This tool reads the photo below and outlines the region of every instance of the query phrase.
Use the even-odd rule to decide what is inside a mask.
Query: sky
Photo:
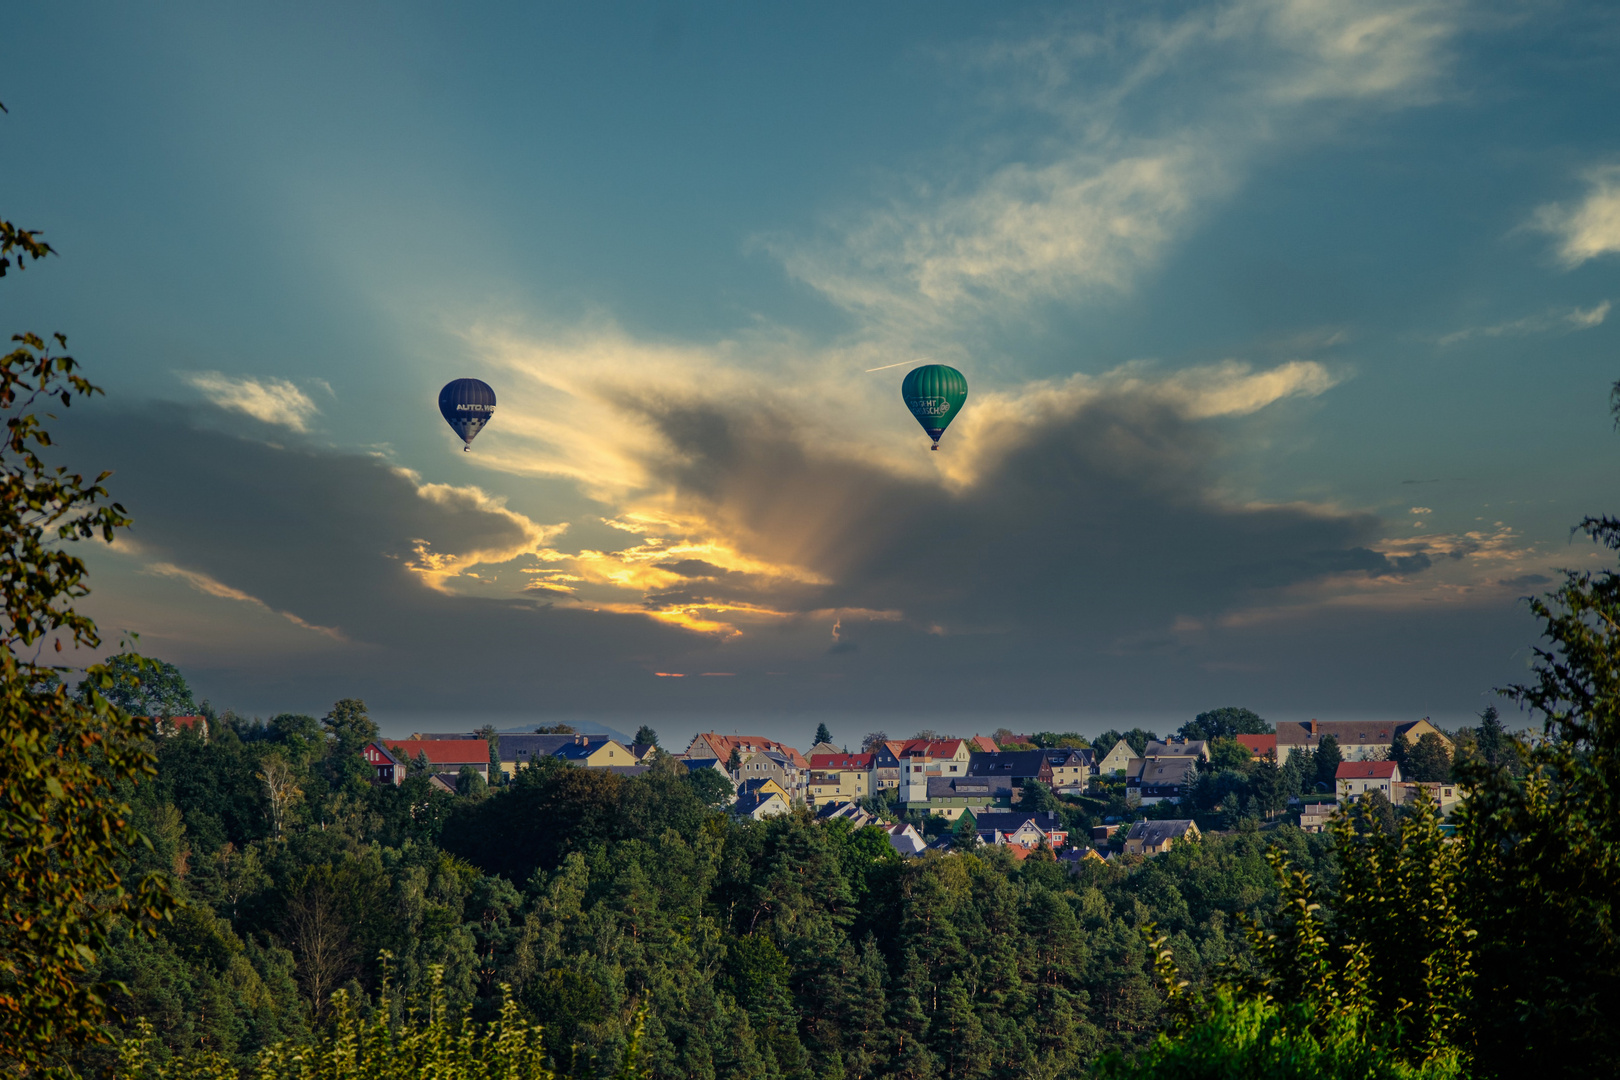
[[[1539,629],[1523,599],[1605,558],[1572,525],[1618,507],[1609,388],[1620,376],[1620,11],[1611,4],[1330,0],[992,5],[895,0],[887,4],[551,4],[9,5],[0,15],[9,61],[0,82],[0,217],[42,231],[59,255],[0,282],[6,330],[61,331],[103,396],[53,420],[64,464],[99,472],[135,521],[114,545],[86,544],[93,614],[107,639],[175,663],[214,706],[265,716],[361,697],[387,732],[580,718],[657,727],[668,744],[713,727],[806,742],[817,720],[851,744],[868,731],[1174,728],[1204,709],[1241,704],[1271,719],[1425,717],[1459,725],[1526,674]],[[958,367],[971,392],[936,454],[899,399],[900,379],[921,362]],[[436,412],[437,389],[458,376],[484,379],[500,403],[468,454]]]

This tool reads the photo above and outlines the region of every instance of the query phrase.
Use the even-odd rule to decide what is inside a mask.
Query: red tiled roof
[[[799,750],[780,742],[757,736],[726,736],[711,732],[697,736],[712,747],[716,757],[723,762],[729,759],[731,751],[735,748],[741,753],[750,753],[772,751],[785,755],[799,768],[809,768],[809,763]]]
[[[971,745],[970,749],[976,749],[983,752],[998,752],[1000,748],[990,736],[974,735],[970,741]]]
[[[1257,757],[1263,757],[1269,754],[1275,755],[1277,744],[1277,738],[1276,733],[1270,734],[1239,734],[1235,736],[1237,742],[1247,748]]]
[[[434,740],[394,740],[384,739],[378,741],[397,757],[402,757],[407,764],[416,761],[419,753],[425,753],[431,765],[489,764],[488,742],[482,739]]]
[[[897,751],[898,757],[921,756],[933,758],[949,758],[954,756],[963,740],[959,739],[925,740],[921,738],[904,741],[902,750]]]
[[[1391,761],[1353,761],[1355,762],[1341,762],[1336,773],[1336,779],[1393,779],[1398,763]]]
[[[810,768],[819,770],[838,769],[863,770],[870,768],[873,754],[868,753],[859,753],[855,754],[815,754],[810,757]]]

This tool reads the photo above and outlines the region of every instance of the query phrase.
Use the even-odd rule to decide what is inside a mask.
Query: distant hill
[[[599,722],[577,719],[554,721],[538,719],[533,723],[522,726],[505,727],[496,729],[498,734],[532,734],[537,726],[544,726],[551,723],[565,723],[574,728],[579,734],[598,735],[616,740],[623,744],[628,744],[631,740],[631,736]]]

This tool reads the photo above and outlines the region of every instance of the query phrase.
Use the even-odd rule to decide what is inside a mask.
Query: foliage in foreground
[[[1459,872],[1455,847],[1444,842],[1431,804],[1421,801],[1393,836],[1381,827],[1376,810],[1363,803],[1333,823],[1341,874],[1331,924],[1326,916],[1327,892],[1278,852],[1271,856],[1284,899],[1270,927],[1250,926],[1252,966],[1228,965],[1207,993],[1196,992],[1181,979],[1166,938],[1156,942],[1173,1024],[1131,1064],[1116,1056],[1104,1061],[1101,1074],[1121,1080],[1171,1077],[1440,1078],[1464,1075],[1469,1059],[1464,1019],[1471,991],[1470,932],[1463,924],[1454,896]]]
[[[1573,1076],[1611,1073],[1620,1051],[1620,927],[1616,926],[1616,900],[1620,895],[1620,574],[1611,571],[1567,573],[1558,591],[1530,603],[1551,646],[1537,650],[1536,680],[1508,692],[1545,717],[1545,739],[1525,753],[1523,779],[1487,759],[1459,764],[1457,773],[1476,792],[1458,819],[1466,875],[1462,895],[1470,921],[1480,931],[1476,959],[1480,984],[1472,1010],[1482,1061],[1503,1077],[1543,1071],[1550,1060]],[[1611,550],[1620,551],[1620,520],[1596,517],[1580,527]]]
[[[1474,748],[1454,764],[1455,778],[1472,791],[1454,819],[1456,842],[1444,841],[1426,804],[1406,817],[1397,840],[1369,798],[1335,824],[1336,853],[1341,873],[1335,896],[1278,860],[1288,900],[1279,916],[1279,932],[1253,932],[1257,972],[1228,972],[1205,997],[1171,986],[1179,1021],[1132,1065],[1113,1059],[1107,1068],[1114,1077],[1225,1076],[1449,1075],[1462,1068],[1477,1076],[1608,1075],[1620,1057],[1620,934],[1614,905],[1620,893],[1620,572],[1567,571],[1561,588],[1529,605],[1542,622],[1547,646],[1536,649],[1535,681],[1504,691],[1544,718],[1544,739],[1532,747],[1505,748],[1491,714]],[[1611,550],[1620,551],[1620,519],[1602,517],[1586,519],[1579,528]],[[1332,1056],[1335,1038],[1352,1032],[1376,1056],[1360,1063]]]
[[[104,667],[90,668],[83,697],[70,696],[56,669],[39,661],[46,643],[94,649],[100,643],[94,622],[73,610],[73,601],[87,594],[84,563],[64,550],[64,542],[98,536],[109,541],[128,521],[119,505],[106,503],[105,473],[92,480],[44,465],[39,455],[53,444],[35,407],[58,402],[63,406],[97,392],[67,355],[55,355],[38,335],[20,334],[14,350],[0,358],[0,409],[7,413],[5,436],[0,443],[0,883],[0,1067],[24,1076],[58,1067],[64,1050],[100,1040],[109,988],[90,975],[114,928],[130,929],[170,914],[170,900],[156,877],[126,884],[125,859],[142,841],[120,787],[156,772],[144,722],[110,705],[103,694],[114,690],[115,676]],[[52,252],[34,234],[0,220],[0,277],[15,257],[19,268]]]
[[[1365,1013],[1336,1014],[1324,1024],[1313,1022],[1310,1005],[1283,1006],[1272,1000],[1242,997],[1225,987],[1212,993],[1206,1018],[1175,1037],[1157,1040],[1138,1060],[1127,1067],[1121,1059],[1109,1059],[1098,1069],[1098,1075],[1109,1080],[1379,1080],[1448,1080],[1465,1075],[1454,1057],[1408,1065],[1387,1048],[1368,1039]]]
[[[333,995],[331,1023],[323,1034],[310,1042],[285,1041],[260,1052],[254,1075],[260,1080],[457,1080],[636,1080],[647,1075],[640,1065],[642,1018],[638,1014],[614,1071],[603,1076],[580,1054],[560,1055],[545,1047],[543,1028],[526,1020],[507,985],[502,987],[499,1013],[489,1024],[473,1022],[467,1009],[453,1009],[444,988],[443,967],[432,969],[426,994],[404,1003],[398,1023],[393,1018],[399,1005],[386,982],[379,997],[364,1010],[357,1008],[346,990]],[[150,1025],[142,1021],[135,1035],[122,1043],[114,1080],[239,1080],[238,1065],[222,1054],[212,1053],[166,1059]],[[563,1071],[556,1071],[550,1063],[560,1056],[571,1060]]]

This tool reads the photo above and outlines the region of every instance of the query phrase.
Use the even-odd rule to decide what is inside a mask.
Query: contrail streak
[[[870,369],[866,369],[867,373],[890,369],[891,368],[915,362],[916,361],[902,361],[897,363]]]

